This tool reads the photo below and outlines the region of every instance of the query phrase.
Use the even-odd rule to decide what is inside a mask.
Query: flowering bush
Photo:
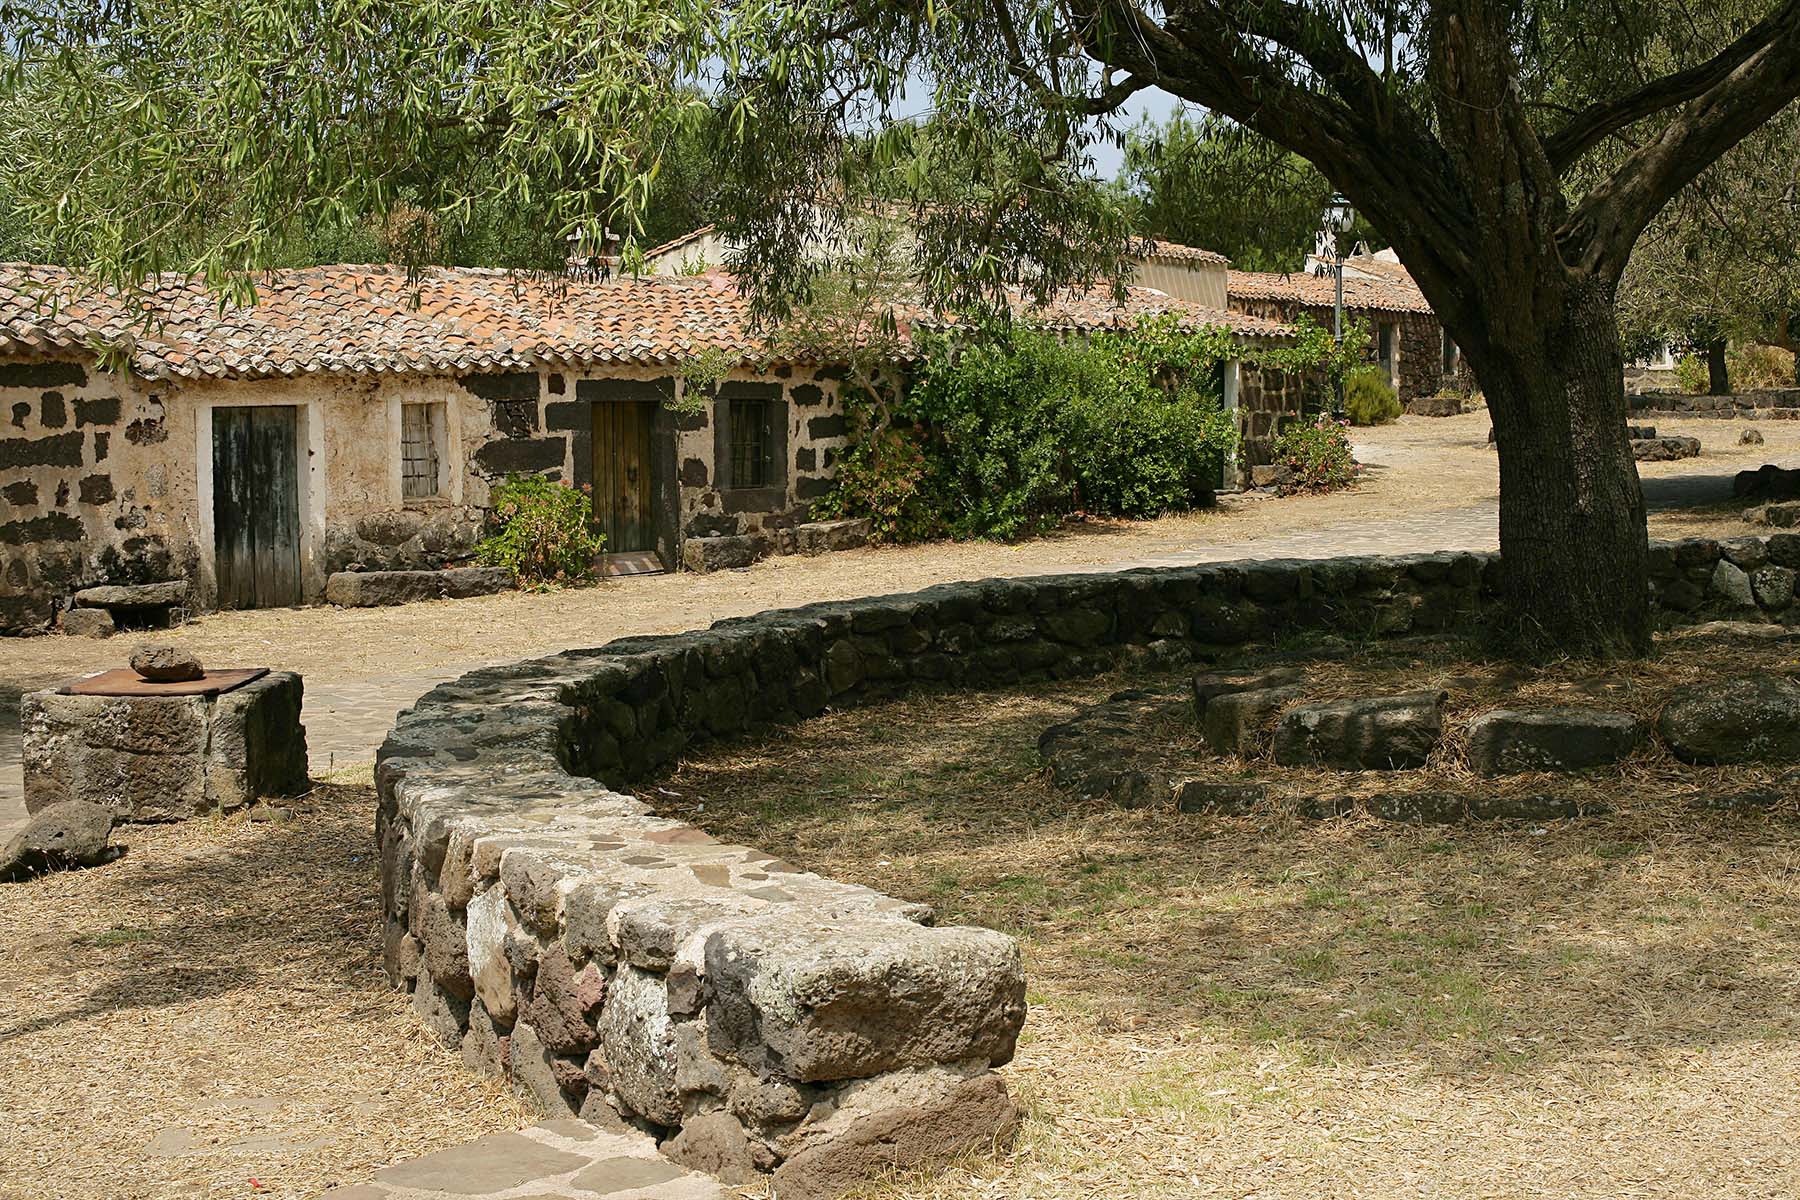
[[[595,561],[604,544],[604,538],[592,530],[591,486],[577,488],[539,476],[511,475],[491,496],[491,521],[497,531],[477,544],[476,553],[482,564],[507,568],[523,586],[579,582],[594,577]]]
[[[1355,482],[1359,468],[1353,457],[1348,435],[1349,422],[1321,413],[1313,421],[1289,423],[1281,432],[1274,447],[1274,461],[1288,469],[1289,477],[1282,487],[1283,493],[1304,492],[1325,492],[1347,487]]]

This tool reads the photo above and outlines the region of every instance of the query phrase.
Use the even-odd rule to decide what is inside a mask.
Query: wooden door
[[[213,501],[215,568],[218,607],[224,609],[294,606],[302,602],[298,476],[298,409],[294,406],[256,406],[213,409]]]
[[[656,404],[642,401],[598,401],[593,404],[593,508],[595,524],[605,537],[604,553],[611,555],[656,550],[656,540],[651,440]]]

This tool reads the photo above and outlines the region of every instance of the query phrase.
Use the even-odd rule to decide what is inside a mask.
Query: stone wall
[[[1726,396],[1694,395],[1678,392],[1654,391],[1632,394],[1628,397],[1631,413],[1663,413],[1700,418],[1800,419],[1800,387],[1745,392]]]
[[[1248,484],[1251,468],[1272,463],[1275,440],[1288,422],[1319,411],[1329,405],[1329,394],[1321,377],[1241,363],[1236,393],[1240,441],[1237,459],[1240,474],[1239,485]]]
[[[42,628],[54,618],[56,601],[91,583],[146,583],[191,572],[195,558],[191,536],[171,492],[177,484],[170,464],[164,391],[123,384],[85,360],[0,359],[0,633]]]
[[[633,639],[476,673],[432,690],[402,716],[380,753],[378,822],[388,967],[433,1031],[477,1069],[506,1074],[550,1110],[621,1116],[655,1132],[673,1158],[736,1179],[771,1170],[784,1197],[831,1194],[868,1169],[979,1146],[1009,1126],[1012,1110],[994,1068],[1008,1061],[1023,1015],[1023,979],[1012,939],[983,930],[933,927],[926,908],[825,878],[654,814],[624,789],[708,741],[926,687],[974,688],[1095,674],[1126,658],[1162,665],[1307,626],[1383,637],[1466,626],[1494,595],[1501,567],[1496,555],[1445,553],[1404,557],[1246,563],[942,585],[912,594],[824,604],[720,622],[705,632]],[[1711,615],[1800,623],[1793,593],[1800,534],[1655,546],[1652,560],[1659,614],[1669,622]]]

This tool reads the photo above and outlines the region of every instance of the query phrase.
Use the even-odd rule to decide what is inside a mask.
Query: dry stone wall
[[[625,1119],[655,1132],[671,1157],[734,1180],[772,1171],[784,1198],[833,1194],[868,1170],[956,1152],[1001,1136],[1014,1118],[998,1068],[1009,1060],[1025,1013],[1018,946],[991,930],[936,927],[926,907],[823,878],[749,847],[721,844],[702,831],[659,817],[621,789],[709,740],[927,687],[981,687],[1094,674],[1128,657],[1175,664],[1212,649],[1310,626],[1379,637],[1445,629],[1474,617],[1495,592],[1501,566],[1495,555],[1447,553],[1405,557],[1261,562],[943,585],[912,594],[824,604],[721,622],[704,632],[634,639],[474,673],[434,689],[402,716],[380,753],[378,825],[388,968],[432,1029],[476,1068],[507,1075],[551,1110]],[[1800,534],[1656,547],[1656,593],[1671,621],[1714,615],[1800,622],[1792,587]]]

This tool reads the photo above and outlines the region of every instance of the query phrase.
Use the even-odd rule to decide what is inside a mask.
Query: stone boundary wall
[[[1015,1117],[996,1067],[1009,1061],[1024,1015],[1024,981],[1014,940],[984,929],[935,927],[927,908],[823,877],[656,815],[621,789],[710,740],[933,686],[976,688],[1099,673],[1128,656],[1163,664],[1307,625],[1378,637],[1446,629],[1477,614],[1498,583],[1497,555],[1443,553],[1405,557],[1253,562],[941,585],[913,594],[823,604],[719,622],[707,631],[633,639],[473,673],[432,690],[399,718],[376,766],[386,962],[425,1022],[475,1068],[507,1075],[551,1111],[628,1120],[655,1133],[671,1158],[735,1181],[772,1171],[783,1199],[834,1194],[870,1170],[939,1157],[1001,1136]],[[1656,545],[1653,588],[1664,620],[1716,615],[1800,623],[1793,588],[1800,534]]]
[[[1745,392],[1726,396],[1696,395],[1674,392],[1646,392],[1627,396],[1631,413],[1665,413],[1693,418],[1800,419],[1800,387]]]

